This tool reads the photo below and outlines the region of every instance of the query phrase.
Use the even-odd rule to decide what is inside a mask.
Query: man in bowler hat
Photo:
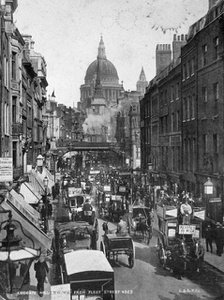
[[[37,285],[37,291],[40,297],[42,297],[44,292],[44,285],[45,279],[49,270],[48,266],[43,255],[41,255],[38,261],[34,265],[34,270],[36,271]]]

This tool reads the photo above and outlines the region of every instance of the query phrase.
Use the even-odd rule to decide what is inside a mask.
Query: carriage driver
[[[117,226],[117,231],[116,233],[120,235],[127,235],[128,233],[127,222],[123,220],[122,216],[120,216],[119,220],[120,220]]]
[[[88,222],[91,223],[92,223],[93,219],[92,221],[93,213],[93,206],[90,204],[89,199],[86,199],[86,200],[83,206],[83,220]]]
[[[93,211],[93,208],[89,201],[89,199],[86,199],[84,205],[83,204],[83,209],[84,215],[90,215],[90,213],[89,214],[84,212],[91,212]]]

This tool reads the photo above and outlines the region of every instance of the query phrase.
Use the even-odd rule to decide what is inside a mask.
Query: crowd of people
[[[222,256],[224,247],[224,227],[221,223],[217,222],[216,224],[210,223],[206,224],[204,231],[204,235],[206,242],[206,251],[209,252],[213,253],[213,242],[215,243],[216,247],[216,253],[218,256]]]

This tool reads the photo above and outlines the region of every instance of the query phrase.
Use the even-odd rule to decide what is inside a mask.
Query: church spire
[[[143,68],[142,66],[141,72],[139,77],[139,81],[146,81],[146,78],[145,73]]]
[[[97,69],[96,80],[95,85],[94,98],[104,98],[102,90],[102,86],[100,80],[100,60],[98,55],[97,60]]]
[[[137,89],[137,90],[140,94],[142,96],[144,95],[146,88],[148,84],[147,80],[146,79],[145,73],[143,67],[142,67],[140,75],[136,85]]]
[[[105,47],[104,44],[102,34],[101,37],[98,49],[98,54],[97,58],[102,59],[106,59]]]

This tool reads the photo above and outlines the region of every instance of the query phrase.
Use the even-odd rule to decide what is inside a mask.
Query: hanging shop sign
[[[12,182],[13,180],[13,169],[12,158],[8,157],[0,157],[0,182]]]

